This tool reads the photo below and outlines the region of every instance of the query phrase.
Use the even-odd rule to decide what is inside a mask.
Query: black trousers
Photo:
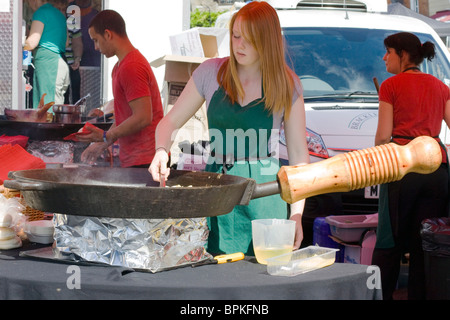
[[[400,268],[401,257],[405,252],[410,254],[408,278],[408,299],[414,300],[425,299],[426,295],[424,257],[420,232],[423,219],[448,216],[447,210],[449,186],[449,178],[447,165],[442,164],[438,170],[430,174],[423,174],[409,173],[402,180],[389,184],[389,206],[391,223],[395,244],[394,248],[384,249],[375,248],[372,260],[372,264],[380,266],[383,298],[387,300],[391,299],[397,284]]]

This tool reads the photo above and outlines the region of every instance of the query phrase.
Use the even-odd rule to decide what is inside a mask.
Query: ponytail
[[[430,61],[434,58],[436,53],[435,50],[435,45],[432,43],[428,41],[424,43],[423,43],[421,47],[422,61],[425,57],[426,58]]]

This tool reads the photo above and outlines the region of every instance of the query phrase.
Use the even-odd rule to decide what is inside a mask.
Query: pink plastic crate
[[[334,216],[330,216],[326,217],[326,221],[330,226],[330,230],[332,235],[337,238],[345,242],[359,242],[363,233],[369,229],[375,229],[378,225],[378,213],[374,214],[366,215],[354,215]]]

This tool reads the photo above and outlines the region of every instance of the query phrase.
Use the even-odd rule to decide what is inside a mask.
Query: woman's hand
[[[292,214],[289,220],[295,221],[296,222],[295,231],[295,237],[293,250],[295,250],[299,249],[303,239],[302,219],[302,214]]]
[[[153,180],[159,182],[160,180],[160,175],[165,177],[164,178],[166,181],[170,173],[170,168],[167,167],[167,162],[168,164],[169,158],[168,153],[165,148],[161,147],[159,147],[156,151],[155,155],[151,164],[148,170],[152,176]]]

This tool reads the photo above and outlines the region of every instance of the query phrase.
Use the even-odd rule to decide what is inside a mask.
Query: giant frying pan
[[[116,168],[73,168],[29,170],[10,172],[9,179],[4,182],[5,187],[20,190],[27,204],[32,208],[48,212],[99,217],[128,218],[185,218],[215,216],[228,213],[237,205],[247,205],[250,200],[279,193],[288,204],[305,198],[320,194],[332,192],[346,192],[368,186],[400,180],[409,172],[427,174],[435,171],[441,163],[442,157],[439,144],[432,137],[418,137],[404,147],[393,143],[343,154],[318,162],[302,166],[285,166],[280,169],[277,181],[258,185],[254,180],[225,174],[172,170],[165,188],[160,188],[158,183],[154,182],[146,169]]]

